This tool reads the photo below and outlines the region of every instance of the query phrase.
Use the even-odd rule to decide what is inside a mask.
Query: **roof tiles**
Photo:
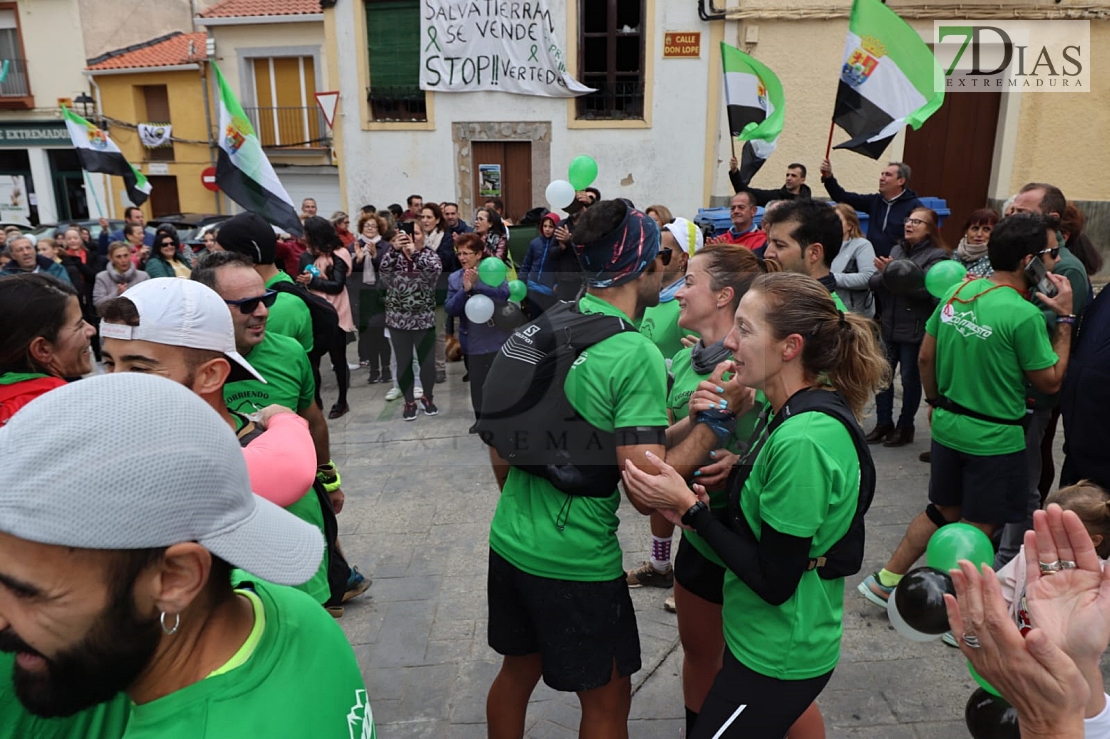
[[[321,13],[320,0],[222,0],[198,14],[204,18],[247,17],[285,15],[316,14]]]
[[[132,47],[119,53],[109,52],[108,57],[86,68],[93,71],[104,70],[171,66],[199,62],[206,60],[206,32],[188,33],[180,33],[166,37],[159,37],[136,47]]]

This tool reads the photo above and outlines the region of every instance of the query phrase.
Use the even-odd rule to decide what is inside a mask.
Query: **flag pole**
[[[835,122],[830,120],[830,128],[827,143],[825,155],[824,159],[828,160],[831,152],[831,146],[834,130]]]
[[[98,217],[104,218],[105,216],[95,189],[92,184],[91,179],[87,170],[83,170],[83,172],[88,189],[92,196],[97,209]]]
[[[732,158],[736,158],[735,141],[735,137],[730,132],[729,136],[732,156]]]

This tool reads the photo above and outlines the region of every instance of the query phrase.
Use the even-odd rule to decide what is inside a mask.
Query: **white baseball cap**
[[[696,254],[704,244],[704,234],[694,223],[684,218],[679,217],[663,227],[670,231],[681,249],[689,256]]]
[[[229,307],[215,291],[199,282],[173,277],[149,279],[128,289],[122,296],[134,304],[139,315],[140,324],[134,327],[121,324],[101,322],[100,337],[123,340],[138,340],[167,345],[221,352],[259,381],[267,382],[236,350],[234,326]]]
[[[195,541],[221,559],[260,578],[282,585],[299,585],[309,580],[318,570],[325,548],[320,530],[252,492],[242,448],[230,426],[205,401],[180,384],[158,376],[135,373],[115,373],[77,381],[40,396],[18,412],[0,432],[0,531],[22,539],[52,545],[104,550],[157,548]],[[103,419],[94,434],[89,419]]]

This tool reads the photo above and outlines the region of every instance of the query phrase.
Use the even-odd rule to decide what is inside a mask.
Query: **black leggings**
[[[690,739],[738,739],[782,739],[790,728],[822,691],[832,675],[832,671],[818,677],[802,680],[781,680],[765,676],[748,668],[738,661],[726,646],[723,665],[704,702]]]
[[[429,329],[415,330],[389,329],[393,350],[397,358],[398,384],[404,395],[406,403],[415,403],[414,390],[414,376],[412,362],[414,348],[420,365],[420,383],[426,397],[432,399],[435,381],[435,351],[436,331],[434,327]]]
[[[345,336],[336,339],[327,353],[333,365],[337,381],[339,395],[337,401],[337,405],[345,405],[347,401],[347,395],[350,382],[350,370],[348,366],[346,355]],[[321,381],[320,364],[322,355],[314,351],[310,356],[313,374],[316,386],[315,399],[318,406],[323,410],[323,404],[321,394]]]

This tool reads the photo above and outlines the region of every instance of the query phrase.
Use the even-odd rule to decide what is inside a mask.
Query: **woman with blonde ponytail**
[[[754,739],[824,735],[820,713],[809,707],[827,683],[839,659],[845,580],[821,560],[847,535],[860,500],[874,492],[861,490],[865,479],[874,480],[873,467],[858,419],[869,397],[885,382],[890,370],[867,319],[838,310],[826,287],[802,274],[780,273],[757,276],[736,309],[735,324],[724,342],[734,359],[721,365],[689,399],[692,420],[709,425],[715,432],[731,433],[728,415],[745,411],[757,389],[765,395],[772,413],[767,433],[752,440],[751,449],[729,479],[729,512],[719,517],[709,510],[705,487],[695,483],[692,490],[664,460],[648,457],[661,473],[653,476],[626,464],[623,482],[644,501],[695,532],[710,545],[727,567],[723,588],[724,662],[695,720],[691,739],[750,737]]]

